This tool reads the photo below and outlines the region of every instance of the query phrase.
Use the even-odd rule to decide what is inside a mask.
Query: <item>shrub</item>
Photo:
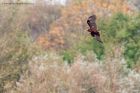
[[[99,23],[99,28],[101,29],[102,37],[104,41],[105,45],[104,44],[105,50],[106,51],[108,51],[109,48],[110,50],[114,51],[116,50],[111,50],[115,47],[119,45],[120,45],[124,47],[123,53],[122,51],[124,57],[127,61],[128,63],[128,67],[132,67],[133,65],[139,61],[140,54],[139,53],[140,49],[140,45],[139,40],[140,42],[140,36],[139,38],[140,33],[139,32],[140,28],[139,23],[140,25],[139,15],[129,16],[125,14],[121,13],[116,13],[118,14],[114,14],[111,18],[105,20],[101,20]]]
[[[18,81],[20,77],[20,74],[24,72],[24,71],[27,70],[27,66],[28,68],[27,64],[29,59],[35,54],[37,50],[33,46],[29,38],[28,37],[27,33],[17,30],[18,31],[12,31],[5,34],[7,35],[3,35],[0,39],[0,51],[1,49],[0,56],[0,82],[1,82],[0,84],[1,88],[0,92],[2,92],[6,89],[4,88],[9,88],[14,87],[16,81]],[[7,86],[9,87],[4,87]]]

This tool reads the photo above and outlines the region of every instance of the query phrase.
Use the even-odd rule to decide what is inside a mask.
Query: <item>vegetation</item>
[[[140,25],[140,14],[138,10],[139,6],[134,4],[139,1],[137,0],[131,5],[129,5],[127,0],[113,0],[109,2],[106,0],[69,0],[65,5],[61,5],[55,4],[53,5],[45,4],[45,1],[38,0],[36,4],[22,5],[1,5],[0,12],[0,80],[0,93],[140,93]],[[87,17],[93,14],[93,13],[97,15],[97,25],[101,33],[101,37],[103,44],[97,41],[86,31],[88,27],[86,23]]]

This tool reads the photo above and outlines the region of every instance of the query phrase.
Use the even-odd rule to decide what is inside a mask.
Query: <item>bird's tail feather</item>
[[[101,43],[103,43],[100,37],[101,36],[95,35],[95,39]]]

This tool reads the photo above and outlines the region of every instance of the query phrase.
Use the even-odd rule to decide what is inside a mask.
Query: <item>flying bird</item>
[[[104,42],[101,41],[100,34],[98,31],[96,23],[96,15],[94,15],[90,16],[87,20],[87,24],[89,25],[90,28],[86,31],[90,32],[90,33],[93,38],[94,36],[96,40],[102,43]]]

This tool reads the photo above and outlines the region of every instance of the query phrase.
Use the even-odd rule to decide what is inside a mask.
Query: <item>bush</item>
[[[139,93],[140,91],[140,82],[139,77],[140,79],[140,74],[125,67],[125,65],[122,65],[122,61],[124,61],[117,58],[113,58],[109,57],[104,60],[105,62],[100,63],[96,61],[92,62],[90,62],[87,60],[83,59],[83,57],[86,58],[86,56],[77,55],[75,58],[74,63],[70,65],[63,64],[60,56],[55,54],[50,55],[52,56],[44,56],[38,58],[40,59],[35,58],[35,59],[30,61],[29,64],[29,70],[30,74],[24,74],[16,84],[17,85],[16,89],[9,90],[9,92],[7,93],[12,93],[12,91],[14,91],[13,93],[30,93],[28,92],[37,93],[87,93],[124,93],[122,92],[129,93]],[[43,58],[46,58],[43,62],[42,59]]]
[[[113,48],[117,46],[120,47],[117,45],[120,45],[124,47],[124,49],[122,53],[123,53],[124,57],[127,61],[128,63],[128,67],[131,67],[139,61],[140,54],[139,50],[140,52],[140,36],[139,38],[140,34],[140,22],[139,15],[129,16],[125,14],[121,13],[116,13],[118,14],[114,14],[112,17],[105,20],[100,20],[99,25],[100,31],[101,29],[102,37],[103,38],[105,45],[106,43],[105,48],[105,49],[107,52],[109,48],[111,52],[111,50],[114,51],[116,50],[112,50]]]
[[[75,55],[76,55],[76,53],[70,50],[69,51],[67,50],[63,52],[63,59],[66,63],[70,64],[73,63]]]
[[[16,81],[18,81],[20,77],[20,74],[24,72],[28,68],[27,64],[29,59],[35,54],[37,50],[33,47],[32,43],[28,37],[27,33],[23,32],[19,30],[15,31],[12,31],[5,34],[7,35],[3,35],[0,39],[0,51],[1,49],[0,56],[0,84],[1,88],[0,92],[4,93],[2,92],[5,90],[5,86],[9,86],[6,88],[10,88],[14,87]]]

